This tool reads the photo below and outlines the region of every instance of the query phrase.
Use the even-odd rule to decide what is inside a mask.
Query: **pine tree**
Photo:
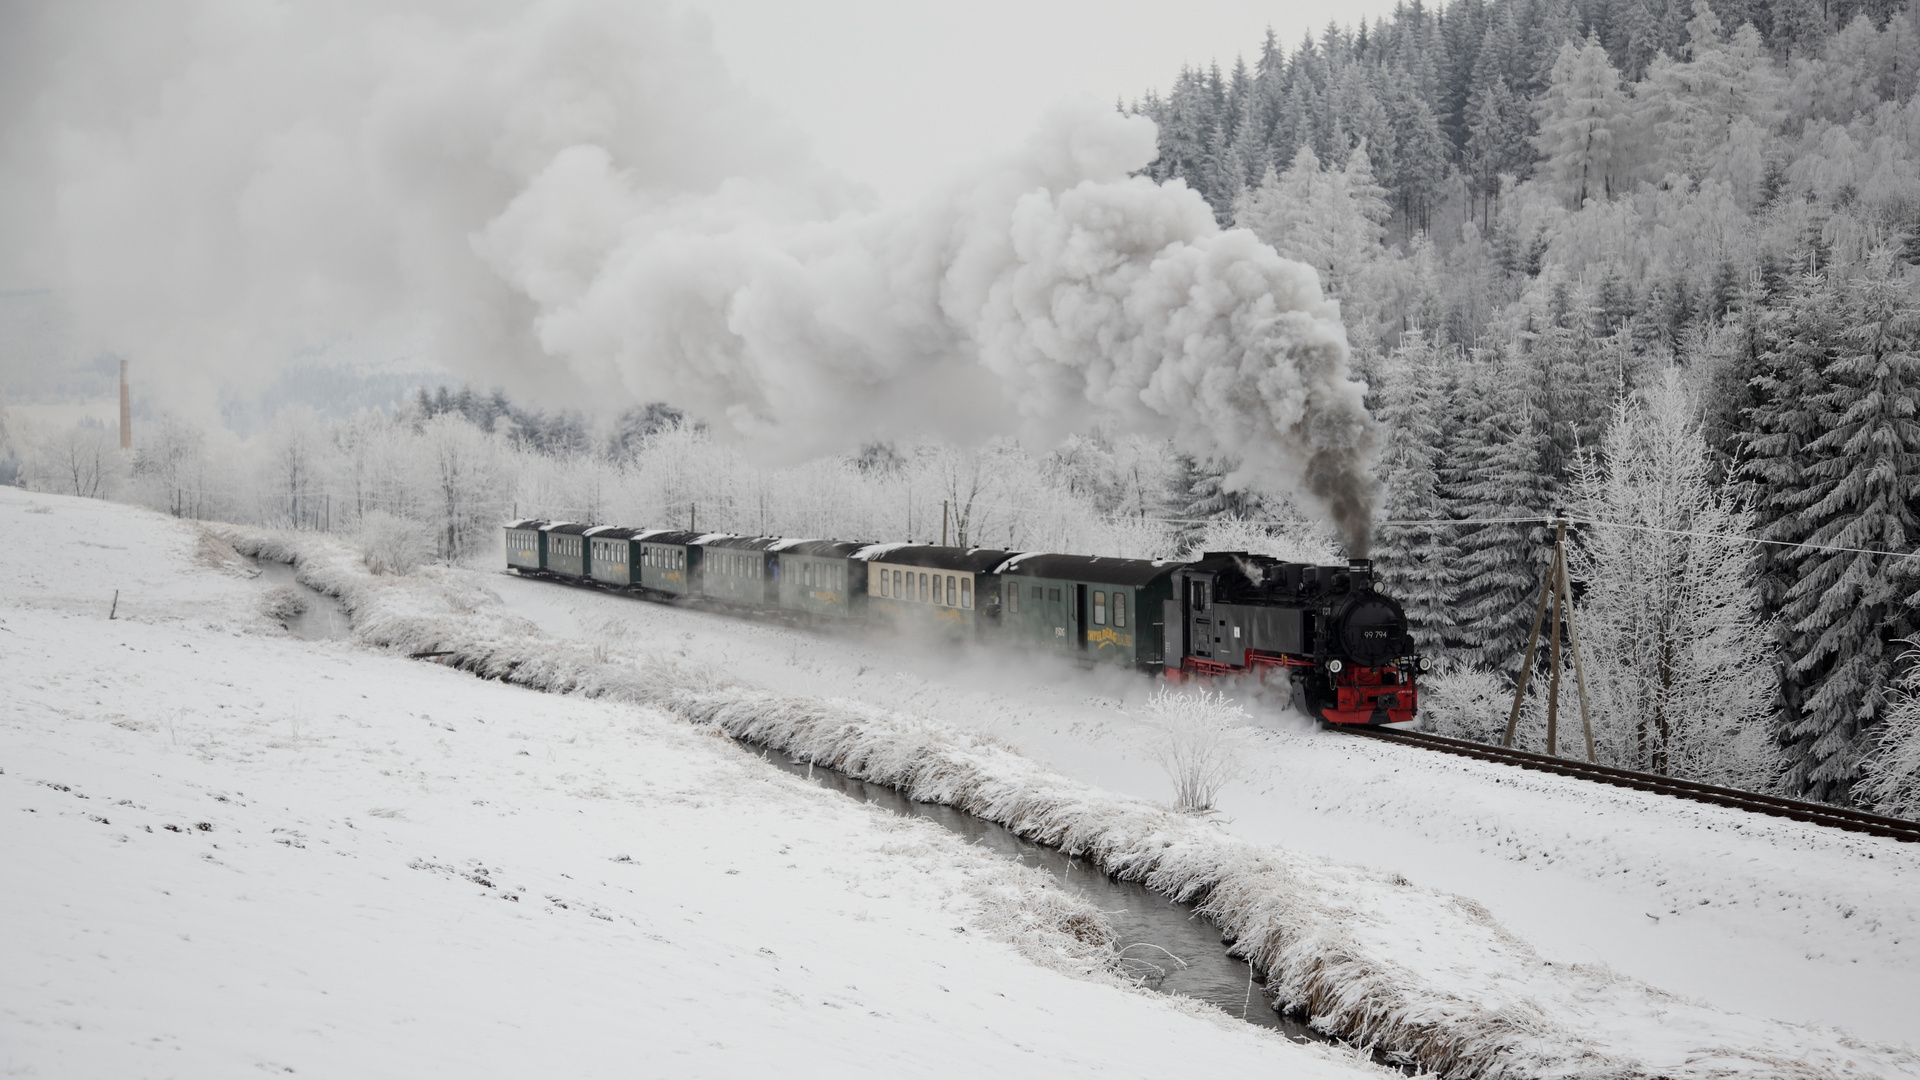
[[[1376,572],[1386,589],[1404,604],[1418,647],[1429,652],[1440,650],[1455,624],[1458,551],[1451,542],[1452,527],[1403,523],[1441,521],[1448,515],[1441,497],[1439,469],[1444,438],[1441,423],[1448,410],[1445,377],[1438,352],[1418,330],[1407,332],[1386,363],[1380,403],[1375,411],[1388,437],[1378,466],[1386,496],[1373,550]]]
[[[1835,295],[1823,278],[1809,277],[1795,282],[1784,304],[1761,313],[1752,329],[1758,347],[1752,386],[1756,403],[1745,413],[1746,428],[1738,438],[1739,475],[1756,516],[1756,534],[1772,543],[1759,551],[1758,592],[1763,611],[1773,622],[1777,641],[1775,735],[1788,749],[1790,762],[1804,762],[1808,754],[1792,744],[1805,741],[1805,688],[1810,678],[1794,662],[1810,648],[1804,633],[1783,616],[1802,556],[1799,548],[1778,546],[1805,543],[1807,531],[1802,521],[1811,444],[1821,431],[1824,419],[1815,409],[1836,336]],[[1807,790],[1803,781],[1794,781],[1788,789],[1798,794]]]
[[[1875,727],[1885,714],[1897,643],[1915,632],[1910,610],[1916,580],[1905,560],[1887,553],[1909,553],[1920,536],[1920,417],[1920,321],[1894,275],[1890,254],[1880,255],[1870,276],[1853,289],[1832,357],[1822,373],[1827,389],[1812,405],[1827,421],[1808,447],[1799,524],[1810,547],[1798,562],[1799,578],[1787,589],[1784,614],[1806,647],[1793,658],[1793,671],[1807,680],[1804,713],[1787,733],[1794,754],[1789,779],[1796,788],[1824,801],[1849,802]]]
[[[1432,208],[1447,177],[1449,146],[1432,109],[1419,95],[1417,88],[1409,83],[1398,87],[1389,95],[1386,104],[1395,139],[1396,161],[1389,183],[1410,236],[1415,230],[1424,231],[1430,226]]]
[[[1543,466],[1542,391],[1524,365],[1482,355],[1470,364],[1461,393],[1467,408],[1449,443],[1442,487],[1458,517],[1471,523],[1458,526],[1460,598],[1452,640],[1475,665],[1517,676],[1534,605],[1551,556],[1544,520],[1553,512],[1553,492]]]
[[[1491,201],[1500,189],[1501,177],[1510,174],[1522,179],[1532,157],[1527,119],[1524,107],[1503,79],[1495,78],[1477,89],[1469,110],[1469,134],[1463,155],[1476,192],[1484,202],[1484,220],[1491,221]]]

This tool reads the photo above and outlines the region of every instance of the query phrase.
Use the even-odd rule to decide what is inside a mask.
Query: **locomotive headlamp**
[[[1422,673],[1429,673],[1432,669],[1433,663],[1431,657],[1421,657],[1418,662],[1418,670]]]
[[[1337,674],[1343,670],[1344,665],[1342,661],[1336,658],[1328,661],[1326,666],[1330,673]]]

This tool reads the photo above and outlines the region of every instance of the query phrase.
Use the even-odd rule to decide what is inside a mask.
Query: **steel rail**
[[[1851,809],[1760,794],[1511,748],[1482,744],[1425,733],[1369,726],[1341,725],[1340,729],[1355,735],[1477,759],[1753,812],[1908,842],[1920,843],[1920,823],[1870,814]]]

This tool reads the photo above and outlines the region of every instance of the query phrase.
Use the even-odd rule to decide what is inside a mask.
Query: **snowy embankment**
[[[1594,963],[1732,1013],[1839,1026],[1870,1040],[1920,1043],[1920,846],[1314,730],[1283,704],[1255,698],[1237,752],[1244,776],[1220,796],[1221,824],[1236,837],[1383,870],[1478,902],[1549,961]],[[589,644],[626,637],[668,641],[674,652],[722,665],[736,678],[798,694],[855,698],[980,735],[1095,788],[1164,802],[1174,791],[1148,748],[1154,734],[1144,706],[1156,689],[1153,679],[991,649],[920,648],[891,635],[818,633],[517,577],[488,567],[465,572],[551,636]]]
[[[977,814],[1033,838],[1092,858],[1111,872],[1176,897],[1198,899],[1285,998],[1343,1036],[1410,1055],[1429,1068],[1453,1075],[1488,1077],[1655,1076],[1920,1076],[1920,1058],[1904,1048],[1863,1043],[1829,1027],[1776,1023],[1679,998],[1597,965],[1551,964],[1471,900],[1410,884],[1405,879],[1235,837],[1217,825],[1067,778],[991,739],[851,698],[809,697],[732,684],[707,667],[674,657],[669,641],[632,650],[554,640],[450,574],[433,590],[373,577],[344,549],[324,539],[233,530],[225,533],[241,550],[297,562],[302,580],[353,605],[357,632],[372,644],[413,654],[433,653],[474,674],[546,690],[641,703]]]
[[[7,1075],[92,1076],[294,1074],[335,1076],[530,1075],[844,1075],[849,1066],[911,1077],[967,1068],[1002,1075],[1144,1075],[1270,1073],[1332,1079],[1378,1072],[1180,1001],[1128,988],[1106,973],[1105,919],[1039,873],[973,848],[936,826],[895,818],[769,768],[725,738],[642,705],[534,693],[347,644],[296,641],[261,613],[268,590],[232,550],[184,524],[128,508],[0,490],[0,530],[33,541],[0,548],[0,814],[0,866],[0,1064]],[[423,580],[361,601],[392,609],[411,590],[450,610],[495,603]]]

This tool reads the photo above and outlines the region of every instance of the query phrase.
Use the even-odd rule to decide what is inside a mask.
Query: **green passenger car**
[[[1002,596],[998,633],[1001,640],[1017,648],[1036,648],[1092,662],[1156,670],[1164,664],[1164,607],[1172,597],[1172,575],[1186,564],[1144,560],[1041,554],[1015,555],[997,568]]]
[[[546,539],[543,566],[548,572],[567,577],[585,578],[589,576],[589,556],[585,534],[593,527],[577,523],[555,522],[541,527]]]
[[[777,557],[767,549],[779,542],[777,538],[715,535],[701,538],[697,545],[701,550],[701,595],[706,599],[755,608],[776,606],[779,601],[776,577]]]
[[[828,620],[855,618],[865,615],[867,565],[855,557],[870,546],[866,543],[817,540],[781,540],[770,546],[776,561],[774,567],[778,606],[782,609]]]
[[[508,523],[504,528],[505,533],[504,542],[507,565],[511,568],[537,571],[543,567],[546,534],[541,529],[550,522],[539,519],[525,519]]]
[[[696,543],[704,534],[680,530],[651,530],[638,533],[634,539],[639,567],[639,583],[647,590],[679,597],[699,596],[700,592],[701,560],[702,550]]]
[[[612,526],[595,526],[584,533],[588,545],[589,575],[593,580],[612,586],[623,588],[636,583],[634,578],[633,537],[635,530]]]

